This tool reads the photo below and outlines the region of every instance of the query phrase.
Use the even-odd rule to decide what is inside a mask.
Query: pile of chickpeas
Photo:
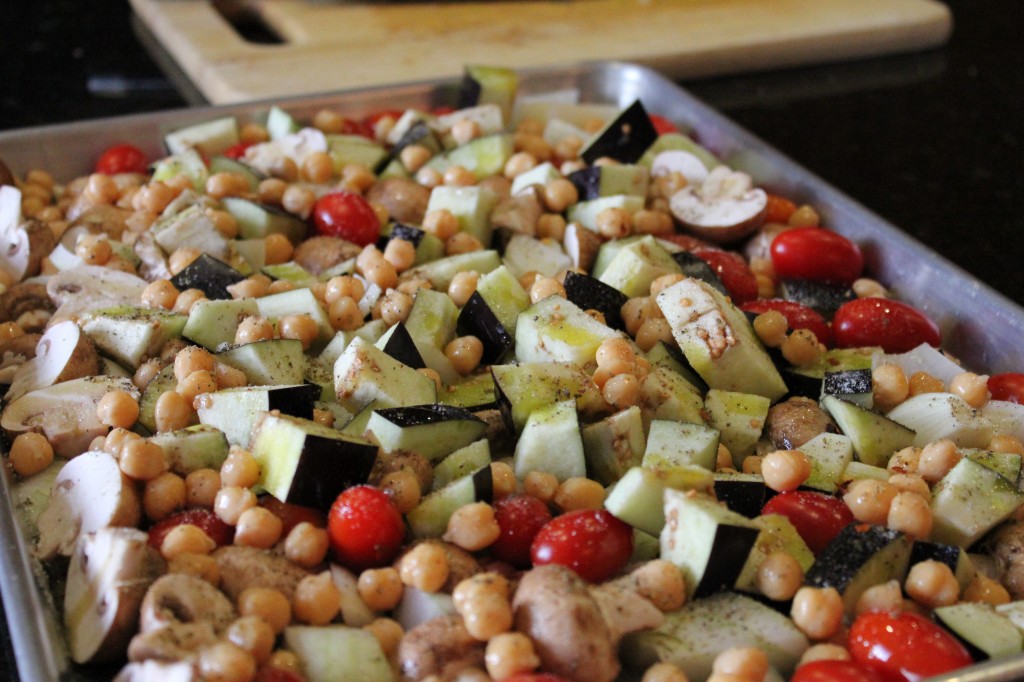
[[[301,676],[301,662],[278,642],[288,624],[326,625],[339,619],[342,596],[325,566],[329,550],[328,531],[305,520],[285,531],[284,520],[260,502],[253,490],[260,477],[260,466],[248,450],[234,444],[219,469],[203,468],[183,474],[171,470],[159,445],[133,431],[139,418],[138,398],[125,390],[107,392],[96,406],[96,415],[111,430],[91,447],[109,453],[140,492],[145,525],[158,523],[185,509],[207,509],[233,529],[235,545],[275,550],[310,574],[299,582],[291,599],[275,588],[249,588],[237,600],[238,617],[219,644],[200,651],[197,665],[206,679],[227,682],[251,681],[262,666],[277,667]],[[514,577],[490,569],[454,582],[445,543],[421,541],[391,566],[363,570],[356,577],[358,595],[376,617],[364,626],[377,637],[385,654],[393,658],[404,633],[390,616],[408,586],[431,593],[449,588],[469,635],[486,644],[486,670],[467,671],[460,679],[500,679],[540,667],[531,639],[513,630]],[[134,264],[117,255],[111,240],[131,245],[192,182],[183,175],[158,182],[142,176],[116,177],[94,174],[61,187],[44,171],[31,170],[21,184],[24,215],[47,223],[58,239],[80,214],[97,207],[121,208],[123,220],[112,230],[80,237],[74,251],[87,264],[135,273]],[[893,454],[889,479],[852,482],[842,497],[858,521],[886,526],[920,539],[931,533],[930,488],[963,456],[952,442],[944,440]],[[309,285],[335,331],[354,331],[366,322],[359,305],[370,283],[384,292],[369,314],[389,326],[408,319],[417,291],[433,285],[412,275],[416,246],[402,239],[390,239],[383,250],[367,245],[355,258],[355,272]],[[238,224],[217,202],[226,197],[248,197],[308,220],[318,195],[309,183],[334,186],[365,194],[377,180],[368,167],[352,164],[338,170],[327,153],[313,153],[300,164],[283,157],[253,192],[243,176],[223,171],[206,180],[204,213],[226,239],[238,237]],[[642,354],[660,342],[674,344],[671,328],[655,301],[656,295],[684,278],[674,274],[656,278],[646,295],[631,298],[621,310],[629,337],[605,340],[597,350],[593,381],[612,410],[636,406],[651,365]],[[140,392],[169,364],[177,385],[159,396],[154,409],[159,434],[193,425],[206,393],[247,385],[246,375],[203,348],[176,340],[137,367],[132,380]],[[776,551],[762,562],[755,577],[758,589],[771,600],[792,601],[792,622],[814,642],[803,660],[850,657],[842,645],[843,602],[836,589],[803,586],[803,569],[791,554]],[[867,589],[855,609],[929,609],[966,599],[998,604],[1010,600],[1005,588],[980,574],[964,595],[947,565],[929,560],[913,566],[903,585],[893,581]],[[607,491],[597,481],[533,471],[518,481],[506,460],[491,463],[495,498],[519,492],[534,496],[561,512],[601,508]],[[633,215],[619,208],[604,209],[595,220],[601,241],[637,234],[666,235],[676,230],[667,199],[687,182],[679,173],[653,178],[646,208]],[[501,175],[480,181],[505,196],[514,177],[546,161],[556,161],[564,174],[585,166],[578,156],[584,141],[572,137],[552,146],[543,139],[540,122],[527,120],[514,133],[515,150]],[[873,372],[874,401],[887,410],[918,393],[949,390],[977,408],[988,399],[984,377],[966,372],[947,385],[928,375],[906,376],[898,366],[882,365]],[[198,525],[182,524],[169,531],[158,549],[173,571],[219,583],[215,541]],[[431,489],[431,464],[415,454],[380,453],[384,463],[375,481],[405,514]],[[785,317],[772,310],[752,321],[757,336],[796,366],[814,365],[826,350],[810,330],[788,328]],[[469,553],[485,552],[501,533],[492,505],[478,501],[453,513],[442,541]],[[306,313],[272,320],[253,315],[240,320],[233,342],[245,344],[276,338],[298,339],[307,352],[319,336],[318,324]],[[747,457],[742,469],[760,474],[773,491],[793,491],[811,475],[809,459],[796,448]],[[535,226],[540,239],[562,241],[566,232],[565,210],[580,199],[573,183],[561,177],[538,188],[543,210]],[[634,576],[640,592],[665,612],[680,608],[685,594],[679,569],[663,561],[652,561]],[[427,188],[478,184],[473,172],[455,165],[442,173],[426,166],[431,150],[414,144],[403,149],[399,158],[415,181]],[[711,682],[762,681],[770,668],[764,652],[751,648],[734,648],[716,657]],[[19,478],[34,476],[54,462],[53,448],[40,433],[23,433],[13,440],[7,461]],[[447,256],[485,249],[478,238],[459,230],[457,217],[443,208],[425,214],[421,228],[442,241]],[[139,305],[187,315],[205,295],[198,288],[179,291],[169,279],[156,279],[145,287]],[[482,371],[483,343],[474,336],[458,336],[442,350],[461,377]],[[256,273],[227,288],[233,299],[251,299],[291,290],[297,284]],[[520,280],[532,302],[566,294],[562,278],[529,271]],[[466,305],[482,273],[466,271],[455,274],[446,291],[457,307]],[[264,239],[267,265],[291,261],[296,246],[280,234]],[[769,259],[755,258],[750,262],[762,297],[774,295],[775,283]],[[686,682],[678,667],[661,662],[645,672],[644,682]],[[178,274],[201,254],[197,249],[180,248],[167,256],[170,275]],[[811,206],[793,206],[785,218],[789,226],[818,225],[819,217]],[[313,117],[313,125],[328,133],[342,131],[345,119],[327,108]],[[0,323],[0,340],[12,339],[33,329],[32,321]],[[997,435],[989,449],[1024,454],[1024,444],[1009,435]],[[465,120],[450,132],[462,144],[482,135],[478,124]],[[242,142],[257,143],[269,139],[265,127],[248,122],[240,128]],[[864,278],[853,285],[858,296],[885,295],[881,284]],[[717,469],[732,469],[733,459],[727,448],[719,446]],[[316,409],[315,421],[334,426],[334,413]],[[441,390],[444,386],[436,370],[423,369]],[[376,131],[383,138],[394,121],[383,120]],[[596,131],[604,122],[591,120],[583,128]],[[376,204],[374,209],[385,223],[388,211]],[[15,285],[0,269],[0,285]],[[52,263],[43,262],[43,275],[55,272]]]

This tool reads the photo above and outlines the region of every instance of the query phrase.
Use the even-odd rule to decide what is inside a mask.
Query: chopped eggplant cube
[[[246,278],[240,272],[207,254],[202,254],[170,280],[180,292],[190,288],[202,290],[208,299],[216,300],[233,298],[226,288]]]
[[[748,518],[754,518],[760,515],[764,505],[769,498],[769,493],[775,493],[766,486],[762,477],[756,474],[740,473],[715,473],[714,478],[714,485],[715,495],[718,500],[725,503],[729,509]]]
[[[639,160],[643,154],[657,139],[658,134],[641,102],[637,100],[624,110],[593,139],[580,155],[585,162],[592,164],[601,157],[611,157],[623,163],[633,163]]]
[[[251,451],[261,470],[259,485],[276,498],[287,503],[326,508],[332,504],[340,492],[346,488],[366,482],[376,458],[378,446],[365,439],[347,435],[333,429],[308,420],[267,412],[258,424],[252,439]]]
[[[403,322],[397,322],[381,349],[388,355],[398,361],[414,369],[426,368],[426,364],[413,339]]]
[[[839,534],[818,556],[805,577],[805,584],[816,587],[834,587],[842,595],[845,613],[852,614],[859,598],[868,588],[894,579],[902,583],[909,565],[911,550],[911,540],[902,533],[880,526],[854,523],[845,527]]]
[[[803,280],[785,279],[779,283],[779,294],[783,299],[799,302],[817,311],[827,319],[831,319],[840,306],[854,299],[856,295],[850,287],[844,285]]]
[[[623,305],[628,302],[629,297],[617,289],[593,277],[570,270],[566,274],[564,281],[567,299],[583,310],[598,310],[604,315],[606,324],[613,329],[625,331],[625,324],[620,312]]]
[[[499,361],[512,347],[514,343],[513,337],[499,320],[497,316],[485,299],[475,290],[461,310],[458,317],[456,329],[460,335],[471,335],[480,339],[483,345],[482,364],[493,364]]]
[[[686,251],[682,251],[672,254],[672,257],[680,267],[684,276],[700,279],[713,287],[724,295],[729,295],[728,291],[725,287],[721,280],[707,262],[690,252]]]
[[[436,150],[439,146],[432,132],[425,122],[417,121],[407,130],[395,144],[389,153],[384,156],[375,166],[373,170],[378,174],[384,171],[393,160],[398,159],[403,149],[412,145],[419,144]]]

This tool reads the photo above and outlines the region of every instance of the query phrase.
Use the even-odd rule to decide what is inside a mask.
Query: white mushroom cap
[[[677,192],[670,198],[670,210],[684,228],[700,237],[719,243],[734,242],[750,234],[762,224],[767,210],[767,195],[764,190],[754,187],[749,175],[721,166],[711,171],[704,183],[699,186],[688,186]]]
[[[666,175],[676,172],[680,173],[690,185],[700,185],[704,183],[709,173],[707,168],[698,156],[683,150],[669,150],[660,153],[653,159],[651,171],[652,176]]]

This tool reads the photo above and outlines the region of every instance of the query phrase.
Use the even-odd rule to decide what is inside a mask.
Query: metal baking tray
[[[938,255],[736,125],[652,69],[628,63],[598,62],[553,69],[533,69],[520,71],[520,94],[525,97],[560,101],[612,104],[623,107],[639,98],[648,110],[669,118],[735,168],[749,172],[759,184],[802,203],[814,204],[822,216],[823,224],[855,240],[864,251],[867,270],[898,297],[926,311],[941,327],[946,349],[968,367],[993,373],[1024,368],[1024,309]],[[163,154],[162,134],[175,128],[226,114],[258,119],[274,103],[307,121],[319,108],[332,107],[356,117],[384,108],[429,107],[455,103],[459,84],[454,81],[431,81],[226,106],[194,108],[0,132],[0,155],[17,175],[31,168],[47,168],[62,182],[89,172],[99,152],[110,145],[128,140],[141,147],[152,159]],[[10,494],[10,475],[6,468],[0,480],[0,583],[16,659],[23,680],[100,680],[96,672],[70,665],[62,640],[60,620],[37,576],[41,575],[15,517]],[[997,682],[1024,679],[1023,656],[975,666],[941,678],[963,682]]]

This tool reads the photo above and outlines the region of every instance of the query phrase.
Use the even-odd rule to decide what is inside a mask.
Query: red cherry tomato
[[[517,494],[502,498],[494,503],[495,516],[500,529],[500,536],[490,547],[492,555],[499,560],[505,561],[518,568],[528,568],[531,564],[531,545],[538,531],[553,518],[546,504],[537,498],[527,494]]]
[[[194,525],[201,529],[220,546],[232,544],[234,536],[234,528],[221,520],[213,511],[206,509],[190,509],[172,515],[154,524],[148,531],[148,543],[155,548],[160,548],[166,535],[176,526],[187,524]]]
[[[817,660],[800,665],[790,679],[790,682],[884,682],[884,679],[872,670],[863,668],[851,661],[831,660]]]
[[[287,503],[281,501],[271,495],[265,495],[260,498],[259,505],[268,509],[281,519],[283,526],[282,537],[286,536],[295,526],[302,522],[308,522],[319,528],[325,528],[327,524],[326,514],[320,509]]]
[[[533,565],[558,564],[570,568],[583,578],[594,583],[601,582],[615,575],[626,565],[633,551],[633,540],[631,527],[605,510],[577,510],[556,517],[542,527],[535,537],[531,547]]]
[[[738,305],[757,298],[758,286],[756,277],[743,258],[739,254],[711,247],[699,247],[692,250],[693,254],[704,260],[719,277],[732,299],[734,304]]]
[[[144,153],[138,148],[129,144],[118,144],[105,150],[96,162],[95,169],[97,173],[111,175],[121,173],[146,173],[148,169],[148,161]]]
[[[328,532],[331,548],[338,561],[351,569],[359,571],[386,565],[394,559],[402,545],[405,533],[405,527],[401,513],[388,495],[378,488],[366,484],[343,490],[333,504],[328,515]]]
[[[906,612],[872,611],[858,616],[851,626],[848,645],[853,660],[880,673],[884,679],[899,682],[905,680],[916,680],[956,670],[974,662],[962,644],[951,634],[927,618],[916,613]]]
[[[371,206],[361,195],[348,191],[340,191],[323,195],[315,204],[312,213],[317,230],[321,235],[339,237],[363,246],[376,242],[380,234],[380,221]]]
[[[862,274],[864,263],[863,256],[858,246],[845,237],[833,231],[817,227],[805,227],[786,230],[778,234],[772,242],[770,249],[772,262],[777,276],[787,279],[804,279],[823,282],[834,282],[850,284]]]
[[[757,299],[742,304],[741,309],[745,312],[760,314],[770,311],[777,311],[784,316],[790,329],[807,329],[814,333],[820,342],[827,346],[831,344],[832,340],[831,328],[821,314],[809,307],[798,302],[781,299]]]
[[[833,316],[833,336],[837,346],[843,348],[866,346],[880,346],[888,353],[904,353],[923,343],[938,347],[942,338],[937,325],[914,307],[895,300],[868,297],[852,300],[842,305]]]
[[[831,495],[813,491],[795,490],[780,493],[771,498],[762,509],[762,514],[779,514],[788,518],[814,554],[820,553],[842,530],[846,526],[854,521],[852,513],[846,504],[840,499]]]
[[[670,133],[678,133],[679,131],[678,127],[672,122],[666,118],[656,114],[652,114],[648,114],[652,124],[659,135]]]
[[[993,400],[1007,401],[1019,404],[1024,404],[1024,373],[1005,373],[993,375],[989,378],[987,385]]]
[[[767,194],[767,205],[765,219],[765,223],[787,223],[790,218],[797,208],[796,204],[790,200],[778,195]]]
[[[254,144],[250,142],[240,142],[227,148],[223,153],[224,156],[233,159],[237,160],[243,157],[247,149]]]

